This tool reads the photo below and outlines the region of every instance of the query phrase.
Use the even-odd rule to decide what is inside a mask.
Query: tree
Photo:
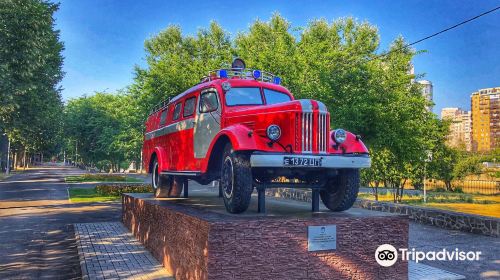
[[[421,84],[411,82],[415,77],[409,73],[410,62],[417,53],[407,46],[403,38],[396,38],[388,51],[380,56],[379,35],[377,29],[368,23],[349,18],[338,19],[330,23],[325,20],[314,20],[304,28],[295,28],[284,18],[275,13],[269,21],[256,20],[246,32],[239,33],[233,41],[216,22],[211,23],[209,29],[200,29],[196,36],[183,36],[179,26],[170,26],[145,42],[147,68],[136,67],[134,81],[116,101],[127,103],[119,105],[110,100],[114,107],[94,112],[104,119],[113,123],[117,120],[116,130],[107,132],[111,142],[107,147],[113,146],[115,150],[123,152],[128,160],[138,157],[143,135],[143,124],[151,107],[159,102],[182,92],[198,82],[210,70],[222,67],[227,67],[234,55],[244,59],[250,68],[259,68],[276,73],[282,78],[283,84],[291,90],[297,98],[313,98],[323,102],[330,108],[332,129],[341,127],[360,134],[369,147],[372,155],[373,169],[364,172],[363,179],[393,187],[396,202],[402,197],[405,181],[418,179],[423,173],[423,160],[429,150],[433,151],[442,140],[436,136],[439,132],[439,123],[435,115],[425,109],[428,103],[421,93]]]
[[[70,100],[65,109],[65,133],[71,142],[75,143],[73,147],[77,150],[76,144],[78,146],[78,157],[80,162],[90,166],[113,171],[118,171],[120,168],[120,164],[125,158],[126,151],[124,151],[119,136],[126,131],[123,123],[127,120],[120,117],[124,114],[120,112],[126,104],[124,95],[117,95],[105,93],[97,93],[89,97],[85,96],[80,98]],[[74,161],[77,155],[73,155]]]
[[[7,0],[0,3],[0,82],[0,98],[2,102],[0,109],[0,122],[2,127],[7,133],[15,147],[20,146],[26,151],[35,151],[50,150],[54,148],[58,135],[62,105],[58,85],[63,75],[61,68],[63,59],[61,54],[63,46],[59,39],[59,32],[54,29],[54,22],[53,15],[59,5],[39,0]]]
[[[291,26],[289,22],[278,14],[274,14],[271,18],[269,22],[265,22],[258,20],[254,22],[247,33],[239,33],[235,40],[235,54],[245,60],[247,67],[261,69],[281,75],[289,88],[293,90],[294,81],[297,74],[296,63],[296,57],[297,43],[294,36],[290,32]]]
[[[175,96],[199,82],[202,76],[207,75],[209,71],[222,67],[232,59],[233,48],[227,34],[217,23],[211,22],[209,29],[200,29],[195,37],[183,37],[179,26],[170,26],[145,42],[146,58],[148,69],[135,68],[135,83],[131,87],[132,94],[138,98],[144,106],[143,113],[147,112],[153,105],[161,101]]]

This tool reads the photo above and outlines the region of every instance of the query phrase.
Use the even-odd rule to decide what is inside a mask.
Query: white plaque
[[[308,251],[334,250],[336,249],[336,225],[326,225],[322,226],[308,226]]]

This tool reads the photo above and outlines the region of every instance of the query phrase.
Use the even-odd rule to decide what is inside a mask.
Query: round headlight
[[[347,135],[345,130],[341,129],[336,129],[333,134],[332,141],[333,139],[336,143],[341,144],[344,142],[345,142]]]
[[[270,125],[267,129],[267,135],[270,140],[275,141],[279,139],[281,135],[281,130],[279,126],[277,125]]]

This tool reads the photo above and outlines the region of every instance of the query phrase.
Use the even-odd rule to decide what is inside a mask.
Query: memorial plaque
[[[308,226],[308,251],[334,250],[336,249],[336,225],[326,225],[322,226]]]

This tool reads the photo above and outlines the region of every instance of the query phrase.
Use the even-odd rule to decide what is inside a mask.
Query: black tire
[[[333,211],[343,211],[347,210],[352,207],[357,197],[360,185],[360,175],[358,169],[343,169],[345,170],[340,170],[337,176],[327,181],[326,185],[324,189],[320,191],[320,195],[321,199],[326,207]]]
[[[221,184],[224,203],[227,211],[231,213],[240,213],[246,211],[249,206],[253,189],[251,168],[250,165],[250,156],[245,153],[237,152],[233,151],[231,144],[229,142],[224,148],[222,160],[220,186]]]
[[[184,184],[187,184],[187,180],[181,177],[164,175],[159,174],[159,165],[157,159],[154,159],[152,166],[153,166],[152,173],[152,185],[155,197],[158,198],[175,197],[179,197],[182,192]]]
[[[153,166],[152,171],[152,184],[154,195],[157,198],[161,198],[168,197],[168,192],[169,192],[168,188],[170,184],[170,177],[159,174],[159,165],[157,159],[155,158],[152,165]]]

